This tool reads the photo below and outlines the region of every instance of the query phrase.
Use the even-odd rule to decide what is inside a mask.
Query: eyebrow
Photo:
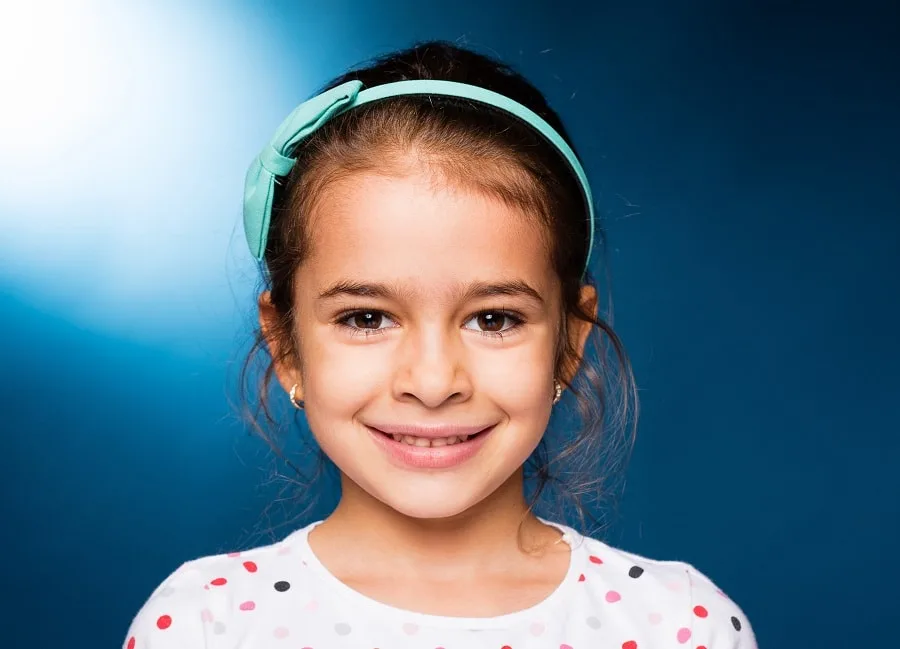
[[[318,295],[318,300],[328,300],[344,296],[377,298],[401,300],[412,296],[413,292],[407,289],[384,283],[366,283],[348,280],[340,280]],[[539,304],[544,305],[544,300],[538,291],[522,280],[512,280],[503,282],[474,282],[457,290],[457,294],[462,301],[468,301],[476,299],[503,296],[525,297],[533,300]]]

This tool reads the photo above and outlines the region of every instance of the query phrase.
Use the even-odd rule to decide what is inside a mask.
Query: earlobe
[[[260,333],[272,359],[275,374],[283,390],[287,393],[293,392],[294,399],[299,402],[304,401],[301,375],[295,361],[295,352],[284,348],[285,343],[279,322],[280,318],[276,308],[271,301],[270,291],[264,291],[258,298]]]

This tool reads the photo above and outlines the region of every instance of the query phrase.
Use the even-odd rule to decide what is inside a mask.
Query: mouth
[[[403,434],[390,434],[375,428],[370,428],[373,432],[397,443],[420,448],[436,448],[452,446],[472,442],[480,436],[488,432],[494,426],[491,426],[471,434],[452,435],[447,437],[434,438],[422,437]]]
[[[385,452],[388,459],[397,466],[406,469],[423,470],[450,469],[464,464],[476,456],[496,428],[496,424],[480,430],[443,437],[419,437],[402,433],[388,433],[370,426],[366,426],[377,445]]]

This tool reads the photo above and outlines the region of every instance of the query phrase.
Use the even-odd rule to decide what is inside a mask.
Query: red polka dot
[[[512,649],[509,645],[505,645],[500,649]]]
[[[170,627],[172,623],[172,618],[168,615],[162,615],[157,620],[156,624],[159,629],[164,630]]]
[[[243,563],[243,565],[246,570],[251,573],[255,573],[258,569],[256,564],[251,561],[247,561]]]
[[[603,563],[602,559],[596,556],[592,555],[590,555],[589,559],[592,563],[597,564],[601,564]]]
[[[581,582],[585,581],[585,579],[586,579],[584,574],[580,574],[578,581]]]
[[[210,583],[215,586],[221,586],[226,584],[227,582],[227,578],[223,578],[219,578],[213,579]]]
[[[622,649],[637,649],[638,646],[636,641],[628,641],[624,643],[623,642]]]
[[[708,649],[705,646],[701,645],[696,648],[697,649]]]
[[[130,637],[126,645],[127,649],[135,649],[136,644],[136,640],[134,637]]]
[[[693,611],[696,616],[701,618],[705,618],[708,616],[708,612],[706,608],[699,605],[694,607]]]

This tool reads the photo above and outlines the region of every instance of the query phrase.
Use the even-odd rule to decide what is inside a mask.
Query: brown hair
[[[413,158],[443,180],[480,191],[524,210],[544,226],[545,242],[562,289],[561,326],[556,358],[558,371],[581,364],[569,389],[577,401],[579,426],[574,433],[551,426],[525,467],[531,507],[552,519],[578,517],[572,524],[588,534],[598,528],[600,505],[614,502],[631,448],[637,412],[637,394],[631,367],[621,341],[611,327],[611,300],[605,318],[581,311],[579,300],[589,241],[587,215],[581,188],[561,155],[530,127],[502,112],[455,97],[413,97],[392,98],[351,110],[326,123],[292,153],[298,159],[291,173],[276,189],[262,275],[278,315],[277,327],[268,334],[280,339],[283,358],[269,358],[258,378],[259,400],[252,405],[253,359],[268,357],[266,340],[260,330],[241,373],[245,410],[253,426],[295,473],[288,481],[306,499],[307,513],[319,494],[313,486],[331,463],[313,441],[319,459],[312,474],[304,474],[283,452],[285,442],[278,433],[279,425],[268,397],[276,362],[296,359],[293,338],[295,272],[310,250],[310,219],[323,188],[336,179],[362,171],[374,172],[399,165]],[[367,87],[408,79],[440,79],[476,85],[500,93],[532,109],[551,125],[572,146],[562,122],[538,90],[511,68],[488,57],[444,42],[429,42],[380,58],[329,83],[326,89],[356,78]],[[570,316],[594,324],[583,359],[569,345],[565,323]],[[602,234],[598,223],[594,249],[603,252]]]

